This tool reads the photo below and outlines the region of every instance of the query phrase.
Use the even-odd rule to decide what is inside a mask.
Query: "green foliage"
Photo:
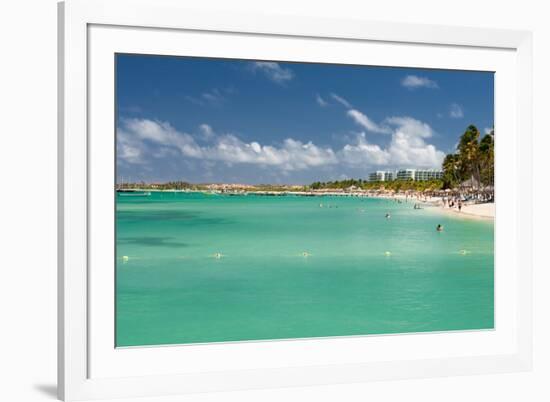
[[[310,190],[317,190],[321,189],[334,190],[343,190],[348,189],[353,186],[358,189],[369,190],[377,190],[404,191],[408,190],[415,191],[438,190],[443,188],[443,180],[415,181],[411,179],[407,180],[381,181],[372,182],[360,179],[346,179],[348,180],[323,182],[314,182],[309,187]]]
[[[480,140],[480,135],[479,131],[474,125],[470,125],[462,135],[459,140],[457,148],[457,153],[446,155],[442,165],[444,173],[444,188],[453,188],[468,180],[479,183],[484,186],[493,185],[494,181],[494,129]]]
[[[480,153],[479,158],[481,182],[486,185],[494,185],[494,130],[492,130],[491,133],[487,134],[482,138],[480,142],[479,149]]]
[[[320,189],[346,189],[353,186],[358,188],[362,188],[364,184],[369,182],[364,181],[361,179],[347,179],[339,181],[319,182],[313,182],[308,188],[313,190]]]

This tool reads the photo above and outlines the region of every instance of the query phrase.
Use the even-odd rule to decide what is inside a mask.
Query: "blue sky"
[[[438,168],[445,154],[453,151],[459,137],[469,124],[477,125],[482,134],[493,126],[494,73],[343,65],[135,55],[117,55],[116,71],[117,115],[117,180],[155,182],[182,180],[194,183],[276,183],[299,184],[346,178],[366,178],[370,171],[403,168]]]

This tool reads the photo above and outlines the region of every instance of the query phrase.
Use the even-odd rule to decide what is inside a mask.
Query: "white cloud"
[[[408,75],[402,79],[401,84],[405,87],[409,89],[415,89],[424,87],[425,88],[431,88],[433,89],[438,88],[438,83],[426,77],[421,77],[414,75]]]
[[[429,125],[413,118],[404,116],[386,118],[382,124],[378,124],[369,119],[365,114],[353,109],[347,112],[357,123],[369,131],[379,133],[392,134],[392,139],[386,150],[377,145],[369,144],[364,133],[360,134],[355,145],[346,145],[342,150],[343,160],[347,163],[355,163],[359,161],[364,164],[400,166],[434,167],[440,167],[444,157],[444,153],[437,150],[433,145],[425,143],[425,139],[433,137],[433,130]]]
[[[124,130],[133,135],[134,139],[139,139],[157,144],[158,145],[175,147],[184,155],[194,157],[202,157],[202,151],[191,135],[177,131],[169,123],[165,122],[154,121],[146,119],[126,119],[122,121]]]
[[[367,166],[368,165],[388,165],[391,161],[391,156],[389,152],[374,144],[370,144],[367,142],[365,133],[359,133],[355,144],[346,144],[338,153],[340,159],[343,163],[351,165]]]
[[[324,107],[328,106],[328,102],[323,99],[318,93],[316,96],[316,100],[319,105],[319,106]]]
[[[344,98],[334,93],[331,93],[330,95],[333,99],[347,108],[352,108],[352,105]]]
[[[232,135],[223,135],[214,147],[205,150],[206,157],[216,160],[231,163],[246,163],[271,166],[277,166],[284,170],[297,170],[324,165],[338,163],[332,148],[321,148],[315,145],[311,142],[305,143],[289,138],[285,139],[280,147],[265,145],[261,145],[257,142],[246,143]]]
[[[399,128],[406,129],[407,133],[415,137],[424,138],[428,138],[433,135],[433,131],[429,125],[413,118],[405,116],[406,117],[390,117],[386,119],[388,123],[395,126]]]
[[[204,124],[199,127],[201,138],[206,135],[209,140],[216,139],[210,146],[200,146],[191,135],[177,131],[169,123],[142,119],[125,119],[117,132],[120,149],[118,156],[127,163],[143,163],[147,156],[147,148],[144,144],[149,143],[162,147],[171,147],[178,150],[181,156],[205,160],[223,162],[229,165],[239,163],[269,166],[277,166],[284,170],[297,170],[324,165],[335,164],[337,160],[334,151],[330,148],[319,147],[311,142],[304,143],[290,138],[285,139],[280,146],[264,145],[254,141],[248,143],[231,134],[216,135],[209,125]],[[151,152],[149,156],[154,156]]]
[[[391,163],[396,166],[407,166],[431,168],[440,168],[445,156],[444,152],[437,150],[434,145],[425,143],[425,139],[432,137],[433,131],[429,125],[410,117],[393,117],[386,120],[395,127],[388,150],[391,155]]]
[[[199,126],[199,130],[202,136],[202,139],[206,141],[209,141],[215,137],[215,134],[212,128],[212,127],[207,124],[202,124]]]
[[[347,113],[370,131],[390,133],[392,138],[386,146],[369,143],[364,132],[358,134],[340,149],[336,151],[329,147],[321,147],[310,141],[305,142],[290,138],[285,139],[281,144],[267,145],[254,141],[246,142],[232,134],[217,134],[208,124],[202,124],[195,136],[178,131],[168,123],[143,119],[124,119],[117,131],[118,155],[121,161],[134,164],[147,162],[148,158],[176,153],[185,159],[192,159],[214,163],[221,162],[228,166],[239,164],[276,167],[279,174],[292,171],[340,165],[359,167],[377,166],[396,167],[440,167],[445,154],[426,142],[434,133],[429,125],[410,117],[392,117],[385,119],[382,126],[373,122],[359,111],[352,110]],[[202,145],[196,142],[195,138],[207,141]]]
[[[379,125],[369,119],[369,117],[363,113],[355,109],[347,110],[347,115],[351,117],[357,124],[363,127],[369,131],[377,133],[391,133],[391,129],[388,127]]]
[[[390,143],[385,147],[369,143],[365,133],[359,133],[356,138],[355,143],[345,145],[338,153],[341,163],[360,166],[424,167],[429,168],[439,168],[445,155],[442,151],[437,150],[434,145],[426,143],[425,139],[433,136],[433,131],[429,125],[410,117],[391,117],[384,120],[389,124],[392,135]]]
[[[215,103],[219,103],[223,101],[224,100],[224,96],[222,94],[218,89],[215,88],[210,91],[205,92],[201,94],[201,98],[205,100],[206,102]]]
[[[449,116],[452,118],[460,118],[464,117],[464,113],[462,107],[458,104],[456,103],[452,103],[449,110]]]
[[[139,164],[144,163],[142,146],[139,140],[134,139],[132,135],[128,133],[123,129],[117,129],[117,157],[121,161],[133,164]]]
[[[288,68],[281,67],[278,63],[274,62],[254,62],[251,66],[253,71],[260,71],[266,75],[269,79],[275,82],[280,84],[293,79],[294,78],[294,74],[292,70]]]
[[[222,104],[226,99],[224,94],[229,93],[229,90],[220,90],[216,88],[204,92],[197,96],[186,95],[185,99],[192,103],[202,106],[212,105],[215,106]]]

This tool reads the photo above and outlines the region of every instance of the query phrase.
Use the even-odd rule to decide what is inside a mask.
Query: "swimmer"
[[[311,256],[311,254],[306,251],[305,251],[301,253],[302,257],[306,258]]]
[[[386,219],[390,219],[391,217],[390,213],[388,213],[390,212],[386,213],[385,217]]]
[[[213,253],[213,257],[216,259],[221,259],[223,256],[224,255],[218,252],[214,254]]]
[[[459,250],[459,254],[464,255],[466,255],[470,253],[468,250],[462,249],[463,250]]]
[[[436,231],[441,232],[443,231],[443,226],[440,224],[438,224],[436,228]]]

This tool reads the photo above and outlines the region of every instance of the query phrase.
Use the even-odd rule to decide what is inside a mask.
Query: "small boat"
[[[115,191],[117,192],[117,194],[121,196],[136,196],[143,197],[150,196],[152,192],[144,191],[133,190],[123,189],[119,189]]]

